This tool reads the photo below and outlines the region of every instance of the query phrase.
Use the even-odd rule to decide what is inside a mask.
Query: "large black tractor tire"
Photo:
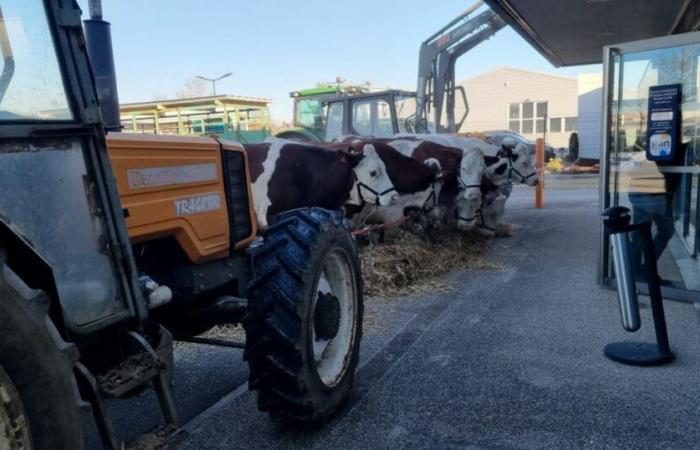
[[[38,305],[46,304],[43,294],[33,298],[24,298],[6,279],[5,252],[0,247],[0,409],[4,407],[5,414],[21,425],[12,436],[21,443],[22,433],[27,432],[31,437],[31,449],[73,450],[83,448],[81,423],[77,407],[77,393],[70,359],[59,350],[49,330],[50,325],[44,308]]]
[[[363,300],[360,262],[355,243],[340,212],[313,208],[304,208],[283,213],[266,231],[263,244],[251,250],[252,278],[248,288],[249,307],[243,323],[246,331],[245,358],[250,365],[249,388],[258,392],[258,408],[269,413],[273,420],[314,425],[322,424],[341,406],[351,390],[359,358],[359,348],[362,335]]]

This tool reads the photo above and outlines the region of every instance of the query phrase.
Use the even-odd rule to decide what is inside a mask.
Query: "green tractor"
[[[317,87],[291,92],[290,97],[294,98],[294,117],[293,126],[278,133],[276,137],[308,142],[321,142],[325,140],[327,116],[327,105],[330,100],[335,100],[345,97],[369,92],[367,87],[359,86],[348,86],[325,84]]]
[[[389,137],[399,133],[415,133],[416,92],[392,89],[370,92],[366,87],[354,86],[345,87],[330,85],[292,92],[290,96],[294,99],[294,126],[278,133],[275,137],[307,142],[327,142],[345,135],[353,135],[383,137]]]

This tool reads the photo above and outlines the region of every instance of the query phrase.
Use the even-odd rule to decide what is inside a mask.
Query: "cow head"
[[[357,205],[367,203],[382,206],[387,206],[395,204],[398,200],[398,195],[387,173],[386,167],[372,144],[366,144],[361,153],[356,151],[352,148],[345,152],[340,152],[346,155],[353,162],[353,169],[355,176],[355,181],[347,203]]]
[[[463,151],[463,155],[461,160],[459,177],[460,191],[456,200],[459,203],[463,203],[468,208],[473,208],[472,214],[478,209],[481,203],[481,179],[486,167],[483,154],[480,150],[473,149]]]
[[[523,143],[519,143],[513,148],[504,144],[497,154],[501,161],[493,169],[493,173],[500,176],[499,170],[506,176],[514,182],[527,184],[529,186],[534,186],[539,182],[535,165],[534,148]]]

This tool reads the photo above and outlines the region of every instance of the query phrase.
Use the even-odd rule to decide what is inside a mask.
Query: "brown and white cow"
[[[361,205],[365,202],[386,206],[395,203],[398,199],[398,195],[386,172],[386,168],[372,145],[365,145],[362,152],[329,149],[318,146],[280,139],[271,139],[261,144],[243,144],[249,159],[252,182],[252,192],[259,228],[264,229],[277,214],[294,208],[315,206],[330,209],[340,209],[344,204]]]
[[[481,178],[485,169],[485,162],[482,154],[478,151],[464,152],[460,148],[451,147],[449,141],[442,139],[442,135],[427,135],[428,139],[424,139],[424,134],[411,137],[403,136],[389,142],[390,145],[406,155],[423,162],[432,158],[438,161],[445,174],[445,180],[439,197],[438,206],[431,213],[431,219],[440,222],[454,215],[472,217],[481,204]]]
[[[464,229],[472,228],[476,224],[481,232],[491,235],[490,225],[482,225],[486,222],[496,226],[500,224],[504,211],[504,204],[510,194],[510,189],[502,189],[501,186],[512,186],[512,183],[522,183],[532,186],[536,185],[538,181],[532,149],[526,145],[521,143],[512,148],[506,146],[498,147],[472,137],[463,137],[448,135],[431,135],[431,139],[447,143],[461,149],[466,154],[473,152],[478,152],[483,155],[486,165],[484,172],[484,186],[482,190],[482,203],[477,209],[473,209],[471,205],[461,200],[457,201],[454,214],[459,228]],[[503,198],[496,200],[493,189],[489,189],[488,186],[494,186],[499,187],[500,194]],[[471,212],[479,212],[476,218]],[[486,194],[491,196],[487,199]]]
[[[386,223],[398,221],[409,215],[422,219],[423,213],[429,213],[437,204],[443,182],[443,175],[438,161],[434,159],[428,159],[424,163],[404,155],[381,139],[352,138],[350,142],[355,146],[359,142],[365,144],[371,144],[383,162],[394,187],[400,196],[396,204],[387,206],[379,206],[366,204],[360,211],[353,215],[352,220],[354,225]]]
[[[524,144],[518,144],[514,149],[504,146],[496,152],[496,156],[486,156],[487,168],[482,185],[482,205],[475,221],[477,228],[482,234],[489,236],[493,235],[498,227],[502,224],[505,211],[505,204],[511,193],[513,183],[521,183],[533,186],[539,182],[534,160],[533,150]]]

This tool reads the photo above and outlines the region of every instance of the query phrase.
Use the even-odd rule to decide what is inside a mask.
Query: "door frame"
[[[700,32],[685,33],[617,44],[604,47],[603,52],[603,77],[602,134],[599,176],[599,203],[601,213],[611,205],[609,176],[610,172],[609,160],[612,153],[612,102],[615,97],[613,92],[616,80],[620,75],[616,71],[615,59],[627,54],[696,44],[700,44]],[[603,231],[602,219],[599,228],[599,244],[596,277],[598,285],[615,288],[615,280],[607,276],[609,269],[609,241]],[[676,288],[662,287],[662,293],[665,298],[683,301],[700,303],[700,292]],[[647,283],[639,283],[638,287],[642,293],[648,293]],[[618,70],[624,70],[621,63]],[[618,91],[618,102],[621,96]],[[622,90],[622,82],[618,87]],[[613,143],[618,144],[617,138]],[[614,110],[619,112],[619,107]]]

